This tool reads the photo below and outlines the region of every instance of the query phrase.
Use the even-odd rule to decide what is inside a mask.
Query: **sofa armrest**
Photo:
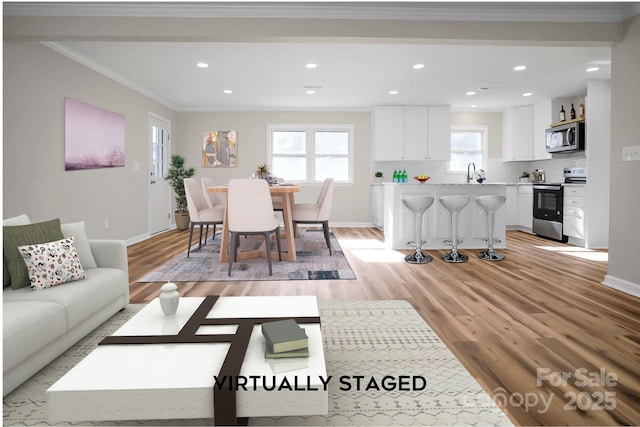
[[[89,244],[97,265],[98,267],[119,269],[123,271],[128,275],[128,259],[126,243],[124,240],[98,239],[89,239]]]

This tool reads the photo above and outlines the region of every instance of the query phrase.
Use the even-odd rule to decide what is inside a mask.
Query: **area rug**
[[[219,259],[220,249],[220,236],[219,232],[214,240],[208,239],[206,244],[199,249],[196,242],[187,259],[187,251],[162,265],[156,270],[142,277],[139,282],[228,281],[293,280],[355,279],[355,276],[334,234],[329,232],[333,255],[329,253],[322,229],[311,229],[299,228],[295,241],[296,247],[296,262],[272,260],[273,275],[269,276],[267,258],[254,258],[233,263],[231,276],[228,275],[228,263],[221,263]],[[265,241],[261,237],[240,238],[239,252],[258,249]],[[282,240],[282,250],[286,250],[285,240]],[[277,253],[274,244],[273,251]]]
[[[368,378],[419,376],[426,378],[426,387],[419,391],[395,391],[357,390],[353,381],[351,390],[342,390],[345,386],[336,380],[329,383],[329,413],[325,416],[261,418],[251,418],[248,425],[340,425],[383,426],[406,425],[419,426],[442,425],[512,425],[509,420],[409,303],[404,301],[319,302],[327,373],[335,378],[361,376]],[[102,338],[109,335],[140,309],[143,305],[130,305],[128,309],[118,314],[6,397],[4,401],[3,425],[47,425],[46,389],[93,349]],[[164,420],[99,423],[84,422],[80,425],[214,425],[213,419],[192,420]]]

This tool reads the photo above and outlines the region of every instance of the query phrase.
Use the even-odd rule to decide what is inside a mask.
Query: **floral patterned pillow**
[[[74,243],[74,237],[69,237],[62,240],[39,244],[19,246],[18,249],[27,267],[31,287],[34,291],[61,284],[76,280],[84,279],[86,277],[78,256]]]

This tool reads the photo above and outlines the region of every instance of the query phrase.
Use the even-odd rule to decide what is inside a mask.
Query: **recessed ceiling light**
[[[477,108],[477,106],[475,105],[471,105],[470,108]]]
[[[389,94],[394,95],[398,94],[398,91],[396,90],[391,90],[390,89]]]
[[[466,94],[467,95],[471,96],[476,94],[476,92],[474,91],[470,91],[466,92]]]
[[[311,95],[317,93],[313,90],[307,90],[306,93],[307,94]]]
[[[587,72],[594,72],[599,70],[599,67],[591,67],[586,69]]]
[[[419,64],[414,64],[413,67],[415,69],[422,69],[426,66],[423,64],[417,63]]]
[[[318,65],[314,63],[308,63],[304,66],[306,66],[306,68],[312,69],[317,68]]]
[[[233,92],[233,91],[229,89],[225,89],[223,92],[226,94],[232,94]]]
[[[199,62],[198,64],[197,62],[197,67],[202,68],[208,68],[209,66],[209,64],[203,62]]]
[[[525,92],[527,93],[523,93],[522,96],[526,97],[531,96],[534,94],[530,92]]]
[[[514,71],[522,71],[526,69],[527,67],[523,65],[518,65],[513,68]]]

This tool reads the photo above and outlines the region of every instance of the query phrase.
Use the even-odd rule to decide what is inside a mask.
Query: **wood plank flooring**
[[[438,258],[445,251],[428,251],[435,259],[428,265],[412,265],[402,262],[397,252],[382,249],[383,236],[378,230],[366,228],[332,228],[357,276],[356,280],[314,281],[179,282],[179,290],[183,296],[226,295],[316,295],[319,300],[358,300],[403,299],[410,302],[485,389],[503,408],[513,422],[522,425],[640,425],[640,300],[600,284],[607,271],[607,262],[588,259],[603,256],[606,252],[583,252],[578,248],[515,231],[507,232],[506,260],[496,263],[477,260],[476,251],[464,251],[471,259],[466,264],[448,264]],[[146,303],[158,295],[161,283],[137,283],[138,278],[186,250],[188,232],[170,231],[129,247],[131,303]]]

